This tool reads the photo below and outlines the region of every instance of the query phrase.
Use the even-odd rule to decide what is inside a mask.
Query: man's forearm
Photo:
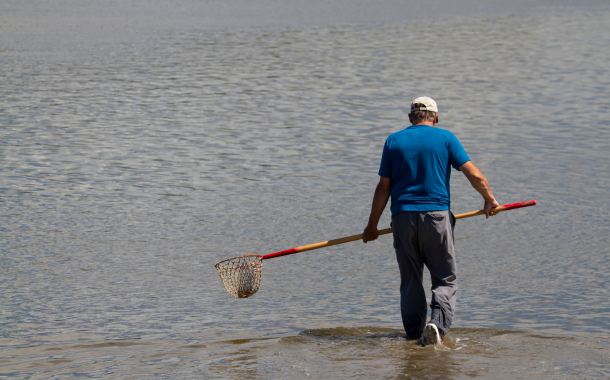
[[[468,161],[459,168],[464,174],[468,179],[475,190],[481,194],[485,201],[484,209],[487,218],[496,214],[490,210],[499,205],[492,193],[488,182],[486,178],[480,171],[472,162]]]
[[[480,176],[468,178],[470,182],[474,189],[480,193],[485,200],[490,202],[496,200],[492,193],[488,182],[486,178],[481,174]]]
[[[370,214],[368,224],[363,233],[363,242],[366,243],[377,239],[379,234],[378,233],[377,225],[390,197],[391,191],[391,182],[390,178],[384,177],[380,177],[380,181],[376,187]]]
[[[385,208],[390,197],[390,193],[391,191],[389,187],[383,186],[381,183],[377,185],[374,196],[369,219],[368,226],[377,227],[377,225]]]
[[[488,182],[486,178],[476,166],[470,161],[468,161],[459,168],[467,178],[475,190],[479,192],[482,195],[486,202],[491,202],[496,201],[492,193]]]

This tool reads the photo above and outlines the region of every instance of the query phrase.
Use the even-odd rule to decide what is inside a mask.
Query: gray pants
[[[448,332],[451,324],[455,308],[457,284],[453,229],[455,225],[455,219],[450,210],[425,212],[407,211],[394,215],[392,222],[395,249],[401,276],[400,292],[401,296],[401,311],[403,324],[408,338],[419,338],[423,332],[427,311],[426,299],[423,283],[423,270],[424,264],[430,270],[432,286],[431,313],[431,321],[444,333]]]

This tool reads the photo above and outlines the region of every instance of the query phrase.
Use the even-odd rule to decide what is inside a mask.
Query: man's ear
[[[434,124],[437,124],[439,122],[439,118],[437,113],[435,116],[435,120]]]
[[[409,120],[411,123],[412,124],[414,124],[413,119],[411,115],[412,114],[408,114]]]

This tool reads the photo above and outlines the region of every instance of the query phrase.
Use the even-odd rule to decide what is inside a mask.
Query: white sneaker
[[[438,344],[443,344],[442,338],[436,325],[432,323],[428,323],[425,327],[424,331],[421,337],[421,343],[425,346],[431,344],[435,345]]]

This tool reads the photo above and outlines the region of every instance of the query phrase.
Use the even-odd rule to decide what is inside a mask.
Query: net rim
[[[244,255],[231,258],[223,260],[215,264],[215,268],[219,269],[217,268],[220,266],[226,265],[228,264],[233,260],[240,259],[248,257],[255,257],[261,259],[262,262],[262,255],[248,254],[249,255]]]

